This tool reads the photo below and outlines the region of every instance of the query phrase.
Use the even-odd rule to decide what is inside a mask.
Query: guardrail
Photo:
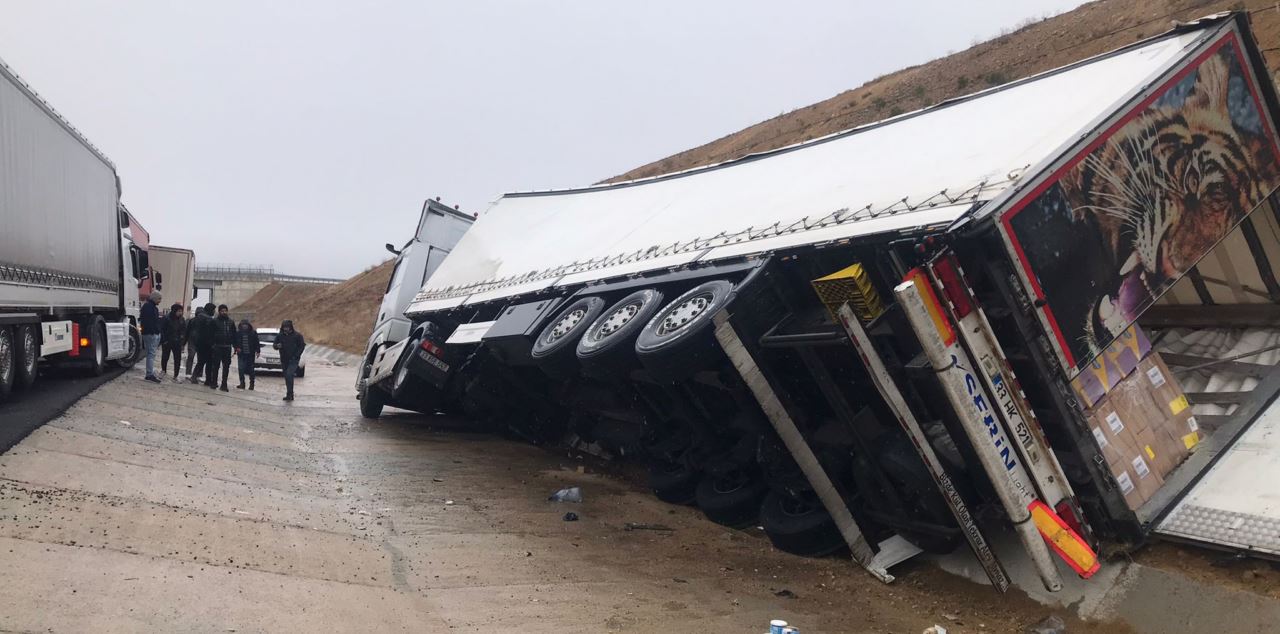
[[[276,272],[273,267],[265,266],[212,265],[204,265],[195,267],[195,279],[240,280],[319,284],[335,284],[345,281],[341,279],[290,275]]]

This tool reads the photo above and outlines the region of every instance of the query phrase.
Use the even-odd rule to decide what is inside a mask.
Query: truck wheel
[[[598,297],[584,297],[571,303],[551,320],[539,333],[531,349],[531,355],[537,365],[550,374],[561,376],[571,373],[577,364],[575,352],[578,340],[605,308],[605,301]]]
[[[634,341],[643,327],[662,306],[663,294],[655,289],[645,289],[626,296],[601,313],[586,329],[576,346],[576,356],[586,370],[598,373],[609,373],[621,371],[635,364]]]
[[[672,504],[685,505],[695,502],[697,497],[696,492],[700,478],[700,474],[687,465],[684,461],[669,461],[655,460],[649,464],[649,484],[655,495],[661,500]]]
[[[712,317],[727,303],[734,285],[726,280],[714,280],[702,284],[681,295],[657,312],[645,325],[637,337],[635,349],[640,361],[653,376],[661,380],[677,381],[688,377],[705,368],[709,361],[720,354],[712,328]]]
[[[888,478],[892,481],[910,519],[958,529],[949,535],[895,529],[903,538],[925,551],[934,554],[948,554],[958,547],[962,538],[953,516],[923,462],[907,438],[896,435],[881,448],[879,462]]]
[[[760,509],[761,526],[775,547],[784,552],[804,556],[821,556],[830,554],[844,548],[846,544],[835,523],[814,493],[808,491],[796,496],[771,490],[765,497]]]
[[[128,339],[128,352],[127,356],[111,362],[118,367],[127,369],[132,367],[142,356],[144,352],[141,338],[136,329],[131,329]]]
[[[409,368],[409,358],[405,357],[393,376],[391,396],[398,401],[407,401],[412,400],[414,394],[418,392],[420,387],[420,381],[417,377],[413,375]],[[410,349],[416,351],[416,345]],[[295,376],[302,376],[298,372]],[[419,343],[416,339],[415,344]]]
[[[736,469],[729,473],[717,476],[709,475],[705,476],[698,485],[696,491],[696,500],[699,507],[707,518],[716,523],[734,528],[741,528],[755,524],[759,516],[761,502],[767,488],[760,479],[742,469]]]
[[[361,414],[364,418],[373,419],[379,418],[386,403],[386,397],[383,391],[375,386],[366,386],[359,401]]]
[[[16,354],[16,368],[15,387],[22,389],[28,389],[35,382],[38,373],[39,351],[39,345],[36,326],[24,325],[16,328],[15,350]]]
[[[0,401],[5,400],[11,393],[15,383],[16,367],[15,361],[16,355],[13,329],[6,326],[0,326]]]
[[[90,341],[91,343],[89,373],[93,376],[100,376],[105,372],[106,358],[106,338],[105,329],[100,321],[93,321],[89,327],[90,331]]]

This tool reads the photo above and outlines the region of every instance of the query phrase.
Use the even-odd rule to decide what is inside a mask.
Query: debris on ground
[[[673,532],[674,529],[661,524],[635,523],[629,522],[624,525],[624,531],[647,530],[665,532]]]
[[[793,591],[785,588],[774,592],[774,595],[781,598],[788,598],[793,599],[798,597]]]
[[[577,514],[573,512],[567,512],[563,517],[563,521],[569,522],[578,521],[579,518]]]
[[[583,501],[582,495],[580,487],[568,487],[557,491],[547,498],[549,501],[560,502],[572,502],[579,503]]]
[[[922,634],[947,634],[947,629],[940,625],[935,625],[924,630]]]
[[[1066,634],[1066,626],[1064,621],[1056,615],[1050,615],[1050,616],[1031,626],[1026,630],[1026,634]]]

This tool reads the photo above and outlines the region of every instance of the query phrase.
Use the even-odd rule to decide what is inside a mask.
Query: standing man
[[[194,342],[197,361],[189,380],[193,385],[199,382],[201,376],[206,376],[206,385],[213,381],[207,379],[210,375],[207,370],[212,352],[212,337],[213,315],[215,308],[214,304],[208,302],[202,309],[198,309],[188,325],[188,340]]]
[[[170,311],[163,319],[161,332],[162,360],[162,374],[167,373],[169,359],[172,354],[174,361],[173,382],[179,381],[179,374],[182,363],[183,348],[186,344],[187,328],[187,321],[183,315],[183,305],[175,303],[170,307]]]
[[[244,389],[246,373],[249,378],[248,389],[251,391],[255,389],[256,374],[255,369],[255,360],[261,349],[259,337],[255,329],[247,319],[242,319],[239,324],[235,351],[237,356],[239,377],[238,389]]]
[[[162,331],[162,322],[158,308],[158,304],[161,299],[161,294],[157,291],[153,291],[142,307],[140,313],[140,325],[146,356],[146,373],[145,380],[155,383],[161,383],[160,379],[154,374],[154,362],[157,348],[160,342]]]
[[[295,331],[292,320],[283,320],[281,327],[273,347],[280,352],[280,359],[283,369],[286,387],[286,394],[282,399],[289,402],[294,400],[293,388],[295,375],[305,347],[305,342],[303,336]]]
[[[223,304],[217,308],[217,317],[213,320],[212,335],[211,339],[213,356],[206,370],[209,388],[218,387],[217,378],[217,371],[221,367],[221,378],[220,391],[229,392],[227,382],[233,351],[236,345],[237,333],[236,323],[229,317],[227,305]]]

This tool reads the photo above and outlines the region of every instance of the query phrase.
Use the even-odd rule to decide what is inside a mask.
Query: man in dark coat
[[[246,374],[249,378],[248,389],[252,391],[255,387],[256,376],[255,367],[255,361],[261,349],[261,345],[257,331],[247,319],[242,319],[239,324],[235,349],[238,363],[239,380],[238,389],[244,389]]]
[[[146,373],[145,380],[156,383],[162,382],[154,373],[154,363],[157,349],[160,343],[162,326],[162,322],[158,307],[161,297],[159,292],[153,290],[141,308],[139,325],[146,356]]]
[[[210,388],[218,387],[217,378],[218,369],[221,368],[221,378],[220,389],[225,392],[229,391],[227,381],[237,335],[237,325],[228,315],[229,307],[224,304],[217,307],[217,316],[213,321],[211,332],[212,359],[206,369],[207,383]]]
[[[183,305],[175,303],[163,319],[161,326],[162,367],[162,374],[166,373],[171,354],[174,360],[173,381],[178,382],[183,350],[186,344],[187,328],[187,321],[183,314]]]
[[[302,335],[295,330],[291,320],[284,320],[273,346],[279,352],[286,385],[286,394],[282,399],[286,401],[294,401],[293,387],[294,378],[305,347],[305,341]]]
[[[206,379],[206,385],[213,382],[207,379],[209,375],[207,369],[210,363],[212,354],[212,334],[213,316],[215,305],[208,302],[202,309],[198,309],[193,317],[188,323],[188,329],[187,336],[189,341],[193,342],[196,352],[197,361],[189,380],[193,384],[198,383],[203,375]]]

